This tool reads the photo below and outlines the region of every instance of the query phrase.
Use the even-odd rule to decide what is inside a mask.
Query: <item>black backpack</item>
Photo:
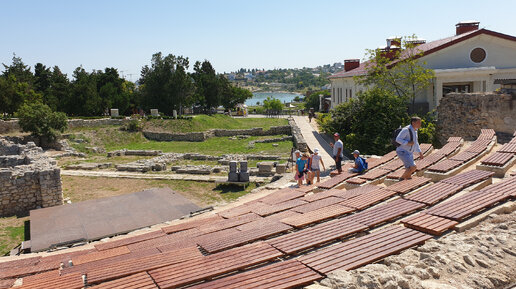
[[[399,147],[400,145],[396,140],[397,137],[403,128],[401,126],[395,130],[392,134],[391,143],[392,144],[396,147]],[[413,140],[413,134],[411,130],[409,128],[410,138],[411,143]]]

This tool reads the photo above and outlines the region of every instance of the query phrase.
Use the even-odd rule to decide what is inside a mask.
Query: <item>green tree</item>
[[[221,103],[226,109],[234,109],[237,104],[244,103],[247,99],[252,98],[253,94],[249,90],[231,85],[228,81],[224,76],[220,75],[220,80],[222,88],[222,92]]]
[[[147,109],[156,108],[165,113],[171,115],[174,109],[180,110],[181,106],[189,103],[193,94],[193,90],[192,79],[186,72],[189,66],[189,59],[181,56],[175,56],[171,54],[164,56],[160,52],[152,55],[151,66],[145,66],[142,68],[140,81],[141,99],[143,107]]]
[[[39,101],[32,102],[27,102],[22,105],[18,111],[17,114],[19,118],[19,124],[23,131],[29,132],[40,139],[40,143],[50,142],[55,140],[67,127],[67,120],[66,115],[62,112],[55,112],[47,105]]]
[[[72,81],[70,97],[65,102],[65,110],[67,114],[71,115],[94,116],[102,115],[103,111],[102,100],[97,91],[97,81],[96,76],[92,73],[88,73],[81,67],[77,67],[73,74],[74,80]]]
[[[4,113],[8,115],[12,115],[16,111],[17,111],[23,102],[28,101],[35,101],[41,99],[41,94],[35,92],[31,87],[29,83],[25,82],[19,82],[14,74],[9,75],[0,77],[0,113]]]
[[[319,91],[315,91],[311,92],[309,96],[305,97],[304,102],[305,100],[305,108],[314,108],[315,111],[319,111],[320,103],[320,94],[324,97],[331,96],[330,91],[326,90],[321,90]]]
[[[356,77],[356,81],[365,86],[372,86],[384,90],[389,91],[406,101],[410,101],[411,105],[411,112],[415,112],[415,99],[417,94],[422,92],[425,88],[429,86],[434,76],[433,70],[425,67],[426,63],[418,59],[423,55],[423,51],[417,47],[414,40],[418,40],[416,36],[411,36],[402,38],[401,48],[393,48],[389,50],[375,49],[377,50],[367,50],[366,58],[368,58],[365,75]]]
[[[353,150],[357,149],[366,154],[383,154],[391,150],[390,140],[392,132],[401,125],[407,124],[408,119],[408,115],[405,108],[405,101],[389,91],[377,88],[373,88],[369,90],[359,94],[358,97],[340,105],[331,111],[332,119],[323,126],[323,130],[327,133],[339,132],[344,143],[344,147],[349,150]]]
[[[67,103],[71,97],[70,94],[71,85],[67,75],[62,73],[58,66],[54,66],[50,78],[50,87],[45,97],[46,101],[44,102],[54,110],[61,111],[66,111],[65,103]]]
[[[282,111],[283,107],[283,106],[282,102],[278,99],[269,97],[263,101],[263,106],[265,110],[273,112],[278,112]]]

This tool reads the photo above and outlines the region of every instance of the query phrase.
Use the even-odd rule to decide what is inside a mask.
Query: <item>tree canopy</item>
[[[62,112],[54,112],[49,106],[38,101],[27,102],[22,105],[18,111],[19,120],[19,124],[23,131],[30,132],[32,135],[40,138],[40,140],[51,141],[55,140],[67,127],[67,120],[66,115]]]
[[[434,76],[433,70],[425,67],[425,62],[420,61],[420,57],[423,55],[423,51],[417,48],[417,38],[415,35],[401,38],[401,47],[396,46],[386,49],[379,49],[367,50],[366,57],[368,60],[366,67],[366,75],[356,77],[357,82],[365,86],[372,86],[392,93],[400,98],[411,102],[411,113],[415,112],[414,108],[416,95],[429,86]]]

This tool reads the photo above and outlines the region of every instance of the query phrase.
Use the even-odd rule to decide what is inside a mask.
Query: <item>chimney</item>
[[[480,22],[476,21],[462,21],[456,24],[456,35],[459,35],[468,32],[476,30],[478,30]]]
[[[358,67],[359,67],[360,63],[360,59],[346,59],[348,60],[344,60],[344,69],[346,72],[354,69]]]
[[[387,47],[390,48],[392,46],[399,48],[401,47],[401,37],[395,36],[393,36],[386,39],[387,43]]]
[[[418,46],[419,45],[427,43],[425,39],[414,39],[412,40],[408,40],[406,41],[409,46],[414,47]]]

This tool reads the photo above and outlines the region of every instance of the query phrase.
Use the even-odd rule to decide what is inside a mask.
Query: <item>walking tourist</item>
[[[308,153],[303,153],[300,158],[299,157],[296,161],[295,178],[296,182],[297,180],[297,185],[299,188],[302,184],[305,177],[304,176],[308,171],[308,161],[309,157]]]
[[[341,140],[340,139],[340,134],[335,132],[334,137],[335,143],[330,143],[330,145],[333,149],[333,157],[335,160],[336,168],[339,174],[342,172],[342,166],[341,164],[343,156],[343,144]]]
[[[425,158],[421,150],[418,141],[417,131],[421,126],[421,119],[418,117],[411,117],[411,124],[401,129],[395,140],[397,144],[396,152],[398,156],[402,161],[405,167],[405,171],[401,177],[400,180],[410,179],[412,174],[416,171],[417,168],[414,161],[413,153],[419,153],[421,159]]]
[[[317,182],[320,182],[320,167],[319,163],[321,163],[324,171],[325,170],[326,170],[324,163],[320,155],[319,154],[319,149],[315,148],[309,162],[309,168],[310,172],[309,173],[309,177],[310,183],[314,183],[313,181],[316,175],[317,179]]]

